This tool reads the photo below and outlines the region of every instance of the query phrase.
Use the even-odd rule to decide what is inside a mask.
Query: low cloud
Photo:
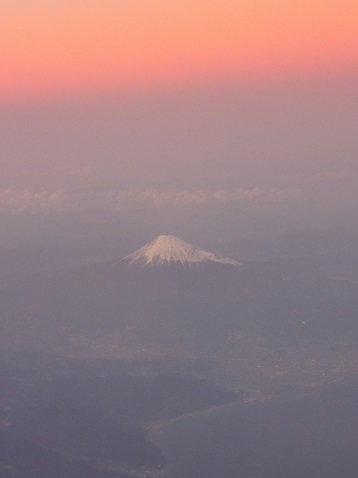
[[[116,211],[137,208],[164,209],[171,208],[208,206],[218,204],[263,203],[276,203],[297,198],[300,194],[300,190],[284,190],[274,189],[264,190],[259,188],[245,189],[239,188],[231,190],[224,189],[220,190],[183,190],[150,188],[152,189],[136,189],[123,189],[109,193],[85,191],[70,193],[60,189],[49,191],[44,190],[38,191],[11,189],[0,190],[0,211],[18,214],[45,213],[99,209]]]
[[[264,190],[259,188],[245,189],[239,188],[231,190],[180,190],[166,189],[164,190],[154,188],[143,190],[138,189],[130,190],[123,190],[110,193],[107,197],[116,209],[125,209],[129,206],[142,206],[160,208],[194,206],[205,206],[217,204],[230,204],[243,202],[260,203],[272,203],[295,199],[300,195],[300,190],[296,189],[292,190],[282,190],[276,189]]]
[[[0,191],[0,212],[23,213],[39,213],[58,212],[71,209],[71,203],[65,191],[59,189],[51,192],[45,191],[40,191],[36,192],[28,190],[5,189],[5,190]]]

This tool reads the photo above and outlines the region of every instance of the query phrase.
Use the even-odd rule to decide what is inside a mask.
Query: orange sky
[[[115,0],[39,0],[32,2],[21,0],[3,0],[0,6],[0,97],[31,97],[40,94],[57,94],[111,88],[140,88],[148,86],[178,84],[182,82],[214,81],[220,78],[264,77],[279,74],[327,71],[358,71],[358,0]]]

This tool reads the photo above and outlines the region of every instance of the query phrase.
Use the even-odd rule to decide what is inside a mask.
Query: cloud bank
[[[60,212],[72,209],[71,199],[65,191],[60,189],[49,192],[50,191],[32,191],[27,189],[23,190],[9,189],[0,190],[0,212],[21,213],[37,213]]]
[[[216,190],[184,190],[151,188],[147,189],[124,189],[103,193],[88,192],[84,193],[73,193],[60,189],[49,191],[44,190],[38,191],[11,189],[0,190],[0,211],[18,214],[61,212],[91,209],[103,209],[111,211],[117,211],[135,209],[161,209],[208,206],[220,204],[224,205],[246,203],[255,203],[259,204],[274,203],[293,200],[299,197],[302,192],[298,189],[290,189],[286,190],[274,189],[265,190],[260,188],[245,189],[241,188]]]
[[[282,190],[276,189],[264,190],[259,188],[245,189],[239,188],[232,190],[225,189],[219,190],[189,190],[159,189],[153,188],[144,190],[137,189],[133,190],[122,190],[117,192],[113,192],[108,195],[109,200],[116,209],[126,208],[128,206],[140,205],[148,207],[161,208],[196,206],[208,206],[218,204],[229,204],[245,202],[258,203],[273,203],[296,198],[300,195],[300,190]]]

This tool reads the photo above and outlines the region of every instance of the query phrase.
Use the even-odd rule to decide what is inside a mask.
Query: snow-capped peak
[[[234,265],[240,265],[240,263],[234,260],[215,255],[214,253],[208,252],[190,244],[173,235],[160,235],[154,240],[126,257],[119,262],[125,262],[131,264],[138,264],[144,266],[154,266],[174,264],[189,265],[189,266],[201,263],[211,262]]]

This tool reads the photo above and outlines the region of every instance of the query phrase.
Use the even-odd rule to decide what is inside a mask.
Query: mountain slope
[[[144,266],[154,266],[178,264],[191,266],[201,263],[213,262],[217,263],[233,265],[242,265],[237,261],[231,259],[218,256],[211,252],[206,251],[190,244],[173,235],[160,235],[154,240],[133,253],[127,256],[123,259],[114,263],[115,266],[122,262],[130,264],[136,264]]]

